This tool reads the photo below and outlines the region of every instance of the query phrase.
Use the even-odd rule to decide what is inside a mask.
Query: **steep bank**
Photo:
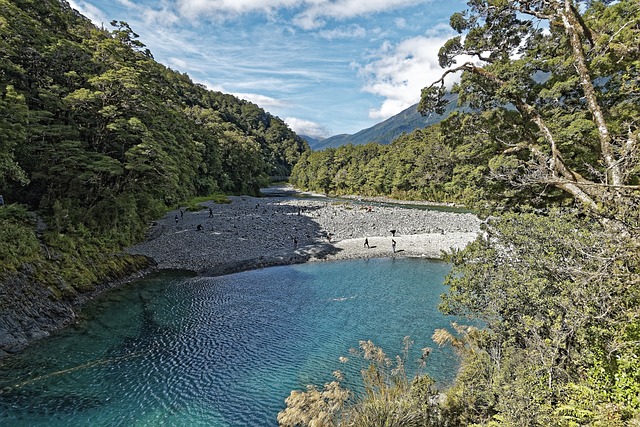
[[[56,290],[36,279],[37,275],[32,267],[26,265],[24,269],[18,272],[8,274],[3,280],[0,287],[0,359],[12,353],[16,353],[31,343],[47,336],[74,321],[79,315],[83,304],[105,291],[144,276],[152,267],[147,259],[138,258],[136,262],[129,264],[127,268],[110,277],[104,279],[99,285],[92,289],[84,292],[79,292],[59,277]],[[63,295],[59,294],[62,288]]]

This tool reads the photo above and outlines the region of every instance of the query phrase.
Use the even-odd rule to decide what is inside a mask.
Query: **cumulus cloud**
[[[371,119],[385,119],[398,113],[419,101],[421,89],[440,78],[443,72],[438,63],[437,53],[448,37],[435,37],[420,36],[404,40],[395,45],[385,42],[372,57],[371,61],[364,65],[355,64],[360,74],[365,80],[364,91],[386,98],[378,109],[370,110],[369,115]],[[447,81],[449,87],[454,79],[453,77]]]
[[[365,1],[359,0],[312,0],[304,2],[304,10],[295,17],[294,23],[304,29],[314,29],[323,26],[325,19],[329,18],[331,19],[342,20],[395,9],[412,6],[422,3],[428,2],[430,0],[369,0]]]
[[[323,126],[315,122],[303,119],[292,117],[288,117],[283,120],[290,126],[293,131],[300,135],[306,135],[317,138],[320,137],[326,137],[330,135],[329,130]]]

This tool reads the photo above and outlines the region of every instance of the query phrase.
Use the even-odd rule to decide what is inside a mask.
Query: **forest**
[[[177,205],[186,206],[193,197],[211,197],[216,194],[254,194],[274,176],[286,176],[308,145],[283,122],[255,105],[227,94],[213,92],[157,62],[126,22],[111,22],[110,29],[98,28],[60,0],[0,0],[0,177],[0,191],[6,204],[0,210],[0,278],[7,280],[17,274],[26,274],[58,298],[72,297],[79,291],[91,290],[98,283],[141,268],[146,260],[121,254],[123,248],[143,238],[150,222]]]
[[[640,4],[636,1],[533,1],[469,0],[467,10],[451,15],[450,25],[459,35],[448,40],[438,53],[443,77],[421,91],[420,113],[440,112],[446,106],[444,77],[456,73],[462,77],[454,89],[467,112],[454,114],[438,125],[401,136],[390,145],[347,146],[304,154],[292,171],[292,182],[303,188],[333,194],[389,195],[394,197],[459,203],[475,209],[485,220],[484,235],[466,248],[447,257],[453,268],[446,282],[449,291],[442,296],[440,311],[468,319],[433,333],[436,345],[453,347],[461,361],[454,385],[440,391],[427,375],[408,376],[406,350],[394,359],[367,340],[351,353],[363,366],[364,393],[348,389],[340,371],[332,383],[292,392],[278,418],[281,425],[406,426],[640,426],[640,145]],[[428,364],[429,347],[424,349],[422,363]]]
[[[447,41],[438,54],[443,78],[422,90],[419,110],[424,114],[442,111],[446,75],[457,73],[462,80],[453,88],[465,108],[439,124],[401,136],[390,145],[346,146],[315,152],[282,121],[253,104],[222,93],[213,92],[157,62],[126,22],[112,22],[110,28],[97,28],[61,0],[0,0],[0,191],[5,203],[0,208],[0,309],[7,312],[17,292],[28,302],[70,299],[103,283],[145,268],[149,260],[124,254],[122,249],[143,238],[150,222],[177,206],[188,206],[195,197],[213,198],[220,194],[254,194],[273,176],[289,176],[296,187],[332,194],[378,195],[463,204],[485,218],[484,235],[468,247],[447,256],[453,267],[439,309],[469,319],[432,333],[436,345],[452,346],[461,361],[456,381],[442,390],[429,377],[408,375],[410,360],[388,356],[365,337],[351,357],[363,361],[364,393],[348,390],[339,371],[334,382],[292,392],[277,420],[282,426],[640,426],[640,3],[636,0],[605,1],[547,0],[469,0],[467,10],[452,15],[450,25],[459,35]],[[428,364],[431,349],[425,348],[420,362]]]

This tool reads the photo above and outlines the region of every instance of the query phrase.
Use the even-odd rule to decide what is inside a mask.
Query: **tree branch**
[[[579,26],[571,0],[564,0],[564,7],[560,8],[559,13],[565,30],[569,39],[571,48],[574,55],[574,63],[585,97],[588,107],[593,117],[597,128],[600,141],[600,146],[603,159],[607,168],[607,184],[618,185],[623,184],[623,176],[615,158],[614,151],[612,145],[612,139],[602,110],[597,99],[595,88],[592,82],[581,40]]]

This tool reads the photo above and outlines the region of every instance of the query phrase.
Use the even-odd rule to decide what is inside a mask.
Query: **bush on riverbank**
[[[305,392],[293,391],[286,400],[287,408],[279,413],[277,418],[280,425],[284,427],[309,426],[317,425],[326,427],[341,426],[358,427],[385,426],[420,427],[440,426],[437,400],[438,396],[434,381],[426,375],[418,375],[412,378],[407,375],[406,368],[409,349],[413,342],[405,336],[403,353],[393,360],[386,355],[382,349],[370,341],[360,341],[359,348],[350,350],[351,357],[362,362],[361,372],[364,390],[361,395],[354,396],[352,391],[341,386],[344,379],[341,372],[334,372],[335,380],[324,385],[323,389],[319,390],[314,386],[309,386]],[[420,367],[424,367],[430,349],[424,348]],[[340,358],[345,363],[351,363],[348,358]]]

